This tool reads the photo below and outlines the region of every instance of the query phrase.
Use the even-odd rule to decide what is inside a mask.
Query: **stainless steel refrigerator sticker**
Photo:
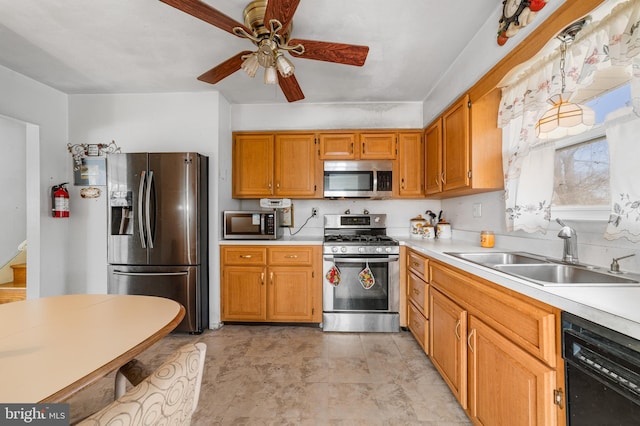
[[[175,330],[198,333],[208,326],[208,161],[208,157],[193,153],[134,153],[130,154],[109,154],[107,165],[109,203],[108,214],[108,257],[109,269],[108,292],[114,294],[139,294],[166,297],[177,301],[185,307],[185,317]]]

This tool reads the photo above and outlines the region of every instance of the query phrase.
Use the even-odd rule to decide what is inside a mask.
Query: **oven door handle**
[[[324,261],[330,261],[336,263],[361,263],[365,262],[372,263],[390,263],[399,261],[399,256],[395,255],[392,255],[386,258],[378,258],[356,257],[350,257],[346,258],[340,257],[339,258],[333,257],[324,257]]]

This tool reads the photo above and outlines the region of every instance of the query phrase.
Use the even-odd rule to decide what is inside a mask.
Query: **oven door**
[[[352,255],[325,255],[323,265],[323,312],[399,312],[399,255],[368,255],[364,256]],[[368,266],[375,282],[370,288],[366,288],[361,282],[359,275]],[[340,279],[337,285],[330,283],[327,274],[333,267],[338,268]]]

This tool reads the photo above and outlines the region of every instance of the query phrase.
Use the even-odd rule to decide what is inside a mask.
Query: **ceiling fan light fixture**
[[[260,65],[256,53],[251,54],[246,56],[241,66],[241,67],[251,78],[255,77],[257,71]]]
[[[270,66],[265,68],[264,77],[264,83],[267,84],[276,84],[278,81],[276,68],[272,66]]]
[[[283,77],[289,77],[295,72],[295,68],[292,62],[281,53],[283,52],[278,52],[276,56],[275,64],[278,71]]]

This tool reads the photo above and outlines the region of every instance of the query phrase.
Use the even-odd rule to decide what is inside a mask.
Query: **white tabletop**
[[[64,295],[16,302],[0,305],[0,403],[15,403],[56,402],[61,401],[116,369],[133,358],[174,329],[184,316],[184,307],[172,300],[158,297],[123,295]]]

